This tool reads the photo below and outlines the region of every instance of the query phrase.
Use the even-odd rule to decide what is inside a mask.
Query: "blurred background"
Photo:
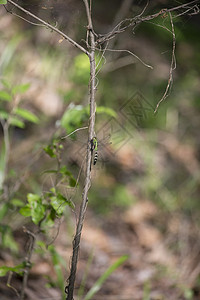
[[[126,51],[104,51],[97,49],[96,55],[97,67],[97,114],[96,133],[98,141],[98,162],[92,169],[92,185],[89,195],[89,204],[83,231],[76,283],[75,299],[82,299],[109,266],[125,254],[129,258],[107,278],[93,299],[118,299],[122,300],[143,299],[200,299],[200,249],[199,194],[200,190],[199,175],[200,153],[200,42],[199,38],[200,22],[199,14],[178,16],[184,11],[178,10],[173,16],[176,39],[176,68],[173,74],[173,81],[168,98],[161,103],[158,112],[154,113],[157,104],[164,94],[168,82],[172,52],[172,36],[169,16],[164,14],[149,22],[144,22],[133,30],[130,29],[111,40],[106,48]],[[74,130],[88,126],[88,96],[89,62],[87,57],[57,34],[42,26],[30,24],[37,22],[10,5],[6,5],[8,13],[1,4],[0,11],[0,155],[0,230],[1,240],[0,266],[13,267],[23,262],[28,250],[27,230],[37,233],[38,221],[33,221],[25,211],[27,207],[27,195],[39,195],[40,199],[47,201],[47,194],[52,204],[54,189],[58,190],[61,203],[64,199],[69,204],[59,211],[60,206],[52,205],[55,214],[38,234],[31,260],[33,264],[28,281],[27,299],[60,299],[64,296],[62,291],[69,273],[72,244],[84,180],[84,164],[87,141],[87,129],[82,129],[69,136]],[[16,2],[58,28],[85,47],[87,19],[82,1],[74,0],[16,1]],[[120,20],[139,14],[146,5],[146,1],[117,0],[113,1],[95,0],[92,11],[95,33],[102,34],[109,32]],[[21,278],[18,274],[4,273],[0,281],[0,299],[11,299],[21,287]],[[173,7],[187,2],[156,0],[148,5],[145,15],[152,14],[168,7]],[[28,20],[19,19],[16,14]]]

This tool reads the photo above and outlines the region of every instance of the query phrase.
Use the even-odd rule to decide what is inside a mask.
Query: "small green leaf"
[[[75,187],[76,186],[76,182],[75,178],[71,177],[70,176],[69,183],[70,187]]]
[[[76,181],[71,172],[67,170],[66,166],[62,166],[59,171],[60,173],[61,175],[62,173],[63,178],[65,177],[69,177],[69,183],[70,187],[75,187],[76,183]]]
[[[44,218],[45,214],[45,207],[42,203],[42,199],[36,194],[31,194],[31,193],[27,195],[29,206],[31,210],[31,214],[32,220],[35,224],[37,224]]]
[[[55,174],[59,172],[56,170],[47,170],[43,172],[44,174],[46,173]]]
[[[67,201],[66,199],[62,199],[60,196],[60,198],[56,196],[51,196],[50,199],[51,206],[52,206],[58,215],[62,215],[63,211],[64,212],[66,204],[67,204],[66,201]]]
[[[14,198],[14,199],[11,200],[11,204],[17,207],[23,207],[24,206],[24,202],[19,199]]]
[[[105,271],[105,272],[95,283],[86,295],[84,299],[84,300],[88,300],[92,299],[94,295],[98,292],[103,284],[110,275],[121,265],[129,258],[127,257],[129,256],[126,255],[122,256]]]
[[[26,217],[30,217],[31,215],[31,208],[30,207],[26,205],[26,206],[23,207],[19,210],[20,214]]]
[[[14,94],[14,95],[18,93],[22,93],[20,94],[24,93],[29,89],[30,85],[28,82],[27,84],[23,84],[14,86],[12,90],[12,94]]]
[[[108,107],[100,106],[96,108],[96,110],[97,114],[101,114],[103,113],[113,117],[116,118],[117,116],[116,112],[112,109]]]
[[[49,145],[46,147],[42,149],[52,158],[56,157],[55,150],[51,148],[53,147],[50,145]]]
[[[11,271],[17,273],[17,274],[22,275],[24,270],[24,264],[19,264],[21,265],[18,265],[14,267],[10,267],[4,266],[0,267],[0,276],[2,277],[6,275],[7,273]]]
[[[61,174],[69,176],[71,175],[71,172],[67,170],[66,166],[62,166],[59,171]]]
[[[11,84],[4,78],[2,79],[1,80],[1,81],[4,87],[8,89],[11,89]]]
[[[2,220],[7,213],[9,208],[9,204],[7,203],[3,203],[5,204],[2,204],[0,211],[0,222]]]
[[[0,93],[0,100],[7,101],[11,101],[12,99],[11,95],[7,92],[3,90],[1,90]]]
[[[9,115],[8,114],[6,111],[0,110],[0,118],[4,120],[7,120]]]
[[[71,105],[71,107],[67,109],[62,117],[61,122],[61,126],[66,129],[66,131],[70,133],[71,132],[75,130],[76,128],[81,127],[83,126],[84,122],[88,119],[89,115],[89,111],[88,106],[85,107],[81,105]]]
[[[37,123],[35,124],[39,123],[39,120],[37,116],[31,112],[25,109],[20,108],[16,108],[14,112],[17,115],[28,121],[32,122],[33,123]]]
[[[22,128],[26,127],[25,126],[24,122],[18,118],[13,116],[10,118],[10,124],[17,127]]]
[[[7,4],[7,0],[0,0],[0,4]]]

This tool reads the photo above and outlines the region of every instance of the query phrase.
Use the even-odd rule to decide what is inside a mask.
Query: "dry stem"
[[[80,242],[83,225],[84,220],[86,212],[88,200],[88,192],[90,188],[91,184],[91,169],[90,169],[92,157],[91,147],[90,142],[94,136],[95,120],[95,72],[96,68],[95,59],[95,35],[93,31],[93,27],[92,22],[90,9],[87,0],[83,0],[86,10],[88,22],[88,35],[90,38],[90,46],[91,48],[89,57],[90,63],[90,89],[89,93],[90,105],[90,117],[89,122],[88,143],[87,147],[86,168],[86,172],[85,179],[84,188],[82,196],[82,201],[80,209],[77,227],[75,236],[73,242],[73,253],[71,263],[70,275],[68,279],[68,284],[65,290],[67,294],[67,300],[73,300],[74,287],[76,275],[77,266]]]

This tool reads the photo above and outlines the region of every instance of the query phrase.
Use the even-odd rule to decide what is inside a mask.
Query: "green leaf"
[[[4,87],[8,89],[12,88],[11,87],[11,84],[4,78],[2,79],[1,80],[1,81]]]
[[[42,149],[52,158],[56,157],[55,150],[56,149],[53,149],[51,145],[49,145],[46,147]]]
[[[59,172],[56,170],[47,170],[43,172],[44,174],[47,173],[53,174],[57,174]]]
[[[6,111],[2,110],[0,110],[0,118],[4,120],[7,120],[9,115],[8,114]]]
[[[4,203],[4,205],[3,203],[0,209],[0,222],[2,220],[7,213],[9,208],[9,204],[8,203]]]
[[[45,207],[42,203],[42,199],[36,194],[31,194],[31,193],[27,195],[27,197],[30,209],[31,209],[31,213],[32,221],[36,224],[37,224],[44,218],[45,214]]]
[[[21,93],[24,93],[29,89],[30,85],[28,82],[27,84],[23,84],[14,86],[12,90],[12,94],[14,94],[14,95],[19,93],[23,94]]]
[[[21,128],[24,128],[25,126],[24,122],[18,118],[13,116],[9,119],[11,120],[9,121],[11,125]]]
[[[108,107],[100,106],[96,108],[97,115],[98,114],[103,113],[113,117],[115,118],[117,117],[117,113],[112,109]]]
[[[11,95],[7,92],[3,90],[1,90],[0,93],[0,100],[7,101],[11,101],[12,99]]]
[[[122,256],[106,270],[104,274],[97,280],[93,286],[86,295],[84,299],[84,300],[88,300],[92,299],[92,298],[100,289],[103,284],[110,275],[120,266],[129,258],[127,257],[129,256],[125,255],[123,256]]]
[[[11,251],[16,252],[18,251],[18,246],[13,237],[12,231],[10,227],[7,225],[0,225],[1,241],[2,246],[5,248],[9,248]]]
[[[76,186],[76,182],[75,178],[71,177],[70,176],[69,183],[70,187],[75,187]]]
[[[66,166],[62,166],[59,171],[60,173],[61,175],[62,173],[63,178],[68,177],[69,177],[69,183],[70,187],[75,187],[76,183],[76,181],[71,172],[67,170]]]
[[[51,205],[54,209],[58,215],[62,215],[63,211],[64,212],[66,204],[67,204],[67,199],[63,197],[53,196],[51,198],[50,196],[50,201]]]
[[[35,124],[39,123],[39,120],[37,116],[31,112],[25,109],[20,108],[16,108],[14,111],[15,114],[23,118],[24,119],[33,123],[37,123]]]
[[[82,127],[84,122],[88,119],[89,115],[89,111],[88,107],[89,106],[85,107],[81,105],[73,105],[72,107],[67,109],[64,114],[61,120],[61,126],[69,133],[70,133],[79,127]]]
[[[5,143],[2,143],[2,145],[0,151],[0,190],[1,192],[3,188],[3,184],[5,176],[6,161],[5,158],[6,154]]]
[[[7,4],[7,0],[0,0],[0,4]]]
[[[26,217],[30,217],[31,215],[31,208],[30,207],[26,205],[26,206],[23,207],[19,210],[20,214]]]
[[[1,277],[6,275],[7,273],[11,271],[16,273],[20,275],[23,275],[24,268],[24,264],[19,264],[21,265],[18,265],[14,267],[10,267],[4,266],[0,267],[0,275]]]
[[[17,207],[21,207],[24,206],[24,202],[19,199],[14,198],[14,199],[11,200],[11,204]]]
[[[63,258],[59,254],[56,250],[54,246],[52,245],[51,244],[48,248],[48,249],[51,254],[52,261],[54,269],[55,269],[57,280],[57,284],[61,291],[63,291],[63,298],[61,299],[65,299],[65,295],[66,296],[64,292],[65,283],[65,279],[62,270],[61,266],[62,264],[65,268],[65,264],[66,264]]]

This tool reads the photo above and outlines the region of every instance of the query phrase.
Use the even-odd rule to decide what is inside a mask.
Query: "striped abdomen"
[[[94,155],[94,163],[93,164],[95,165],[97,161],[98,157],[98,155],[97,150]]]

